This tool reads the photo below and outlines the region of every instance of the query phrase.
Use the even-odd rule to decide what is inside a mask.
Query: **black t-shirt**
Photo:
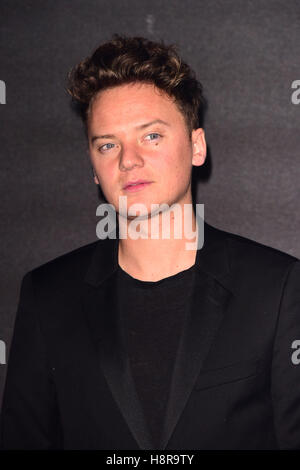
[[[195,265],[188,269],[158,281],[142,281],[134,278],[127,273],[119,266],[118,271],[118,288],[120,299],[121,319],[126,348],[128,352],[134,380],[136,385],[137,392],[141,402],[155,447],[159,449],[159,441],[161,437],[162,428],[174,364],[184,320],[189,308],[194,279]]]

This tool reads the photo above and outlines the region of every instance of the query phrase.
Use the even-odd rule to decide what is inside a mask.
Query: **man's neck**
[[[151,230],[151,218],[139,222],[139,232],[143,233],[146,238],[140,238],[134,239],[130,237],[130,221],[123,219],[122,227],[122,231],[127,230],[127,237],[119,239],[118,262],[121,268],[133,277],[140,280],[149,281],[156,281],[171,276],[189,268],[195,264],[197,249],[197,235],[191,239],[189,234],[186,234],[184,217],[188,217],[182,210],[182,217],[178,218],[174,214],[170,213],[171,217],[170,232],[163,223],[167,220],[163,218],[161,213],[156,216],[156,228],[159,227],[159,238],[154,238],[154,229]],[[194,211],[192,209],[187,225],[194,234],[196,234],[197,223]],[[175,237],[175,227],[177,231],[181,223],[181,238]],[[187,245],[193,243],[193,249],[187,249]]]

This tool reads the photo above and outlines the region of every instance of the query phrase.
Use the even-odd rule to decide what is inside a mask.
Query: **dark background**
[[[300,79],[300,0],[184,0],[56,0],[30,1],[0,0],[1,30],[0,79],[6,83],[6,104],[0,104],[1,172],[1,281],[0,340],[5,341],[7,362],[22,276],[28,271],[53,258],[96,239],[96,208],[99,204],[97,188],[93,181],[81,122],[71,111],[69,98],[65,90],[67,72],[73,65],[93,51],[102,41],[110,39],[113,33],[144,36],[179,45],[182,56],[195,70],[204,87],[209,106],[204,124],[210,157],[200,176],[196,201],[205,204],[205,219],[216,227],[239,234],[300,257],[300,213],[299,209],[300,153],[300,105],[292,102],[292,82]],[[0,364],[0,399],[1,403],[6,370],[6,364]]]

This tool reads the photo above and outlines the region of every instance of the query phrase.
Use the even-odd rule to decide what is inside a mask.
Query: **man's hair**
[[[192,130],[201,127],[200,123],[205,101],[202,92],[202,85],[196,78],[192,69],[180,58],[175,45],[165,45],[163,41],[154,42],[142,37],[127,37],[115,34],[111,40],[100,45],[91,56],[86,58],[72,68],[68,75],[68,84],[67,91],[72,97],[72,101],[80,115],[86,127],[90,107],[95,96],[102,90],[125,84],[139,82],[153,84],[175,100],[176,105],[183,115],[190,135]]]

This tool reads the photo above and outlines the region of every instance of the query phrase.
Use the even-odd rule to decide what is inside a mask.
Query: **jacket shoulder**
[[[230,258],[236,260],[239,264],[243,264],[247,263],[248,267],[256,265],[255,266],[262,269],[265,268],[286,268],[298,261],[299,263],[299,259],[278,249],[266,245],[246,237],[214,227],[209,224],[208,231],[214,239],[221,240],[226,243],[229,251],[231,255]]]
[[[43,281],[46,282],[53,281],[61,283],[63,281],[77,280],[79,281],[83,278],[88,267],[92,256],[99,243],[103,242],[102,240],[98,240],[82,246],[63,254],[40,265],[28,272],[25,276],[31,276],[34,281],[38,283]]]

